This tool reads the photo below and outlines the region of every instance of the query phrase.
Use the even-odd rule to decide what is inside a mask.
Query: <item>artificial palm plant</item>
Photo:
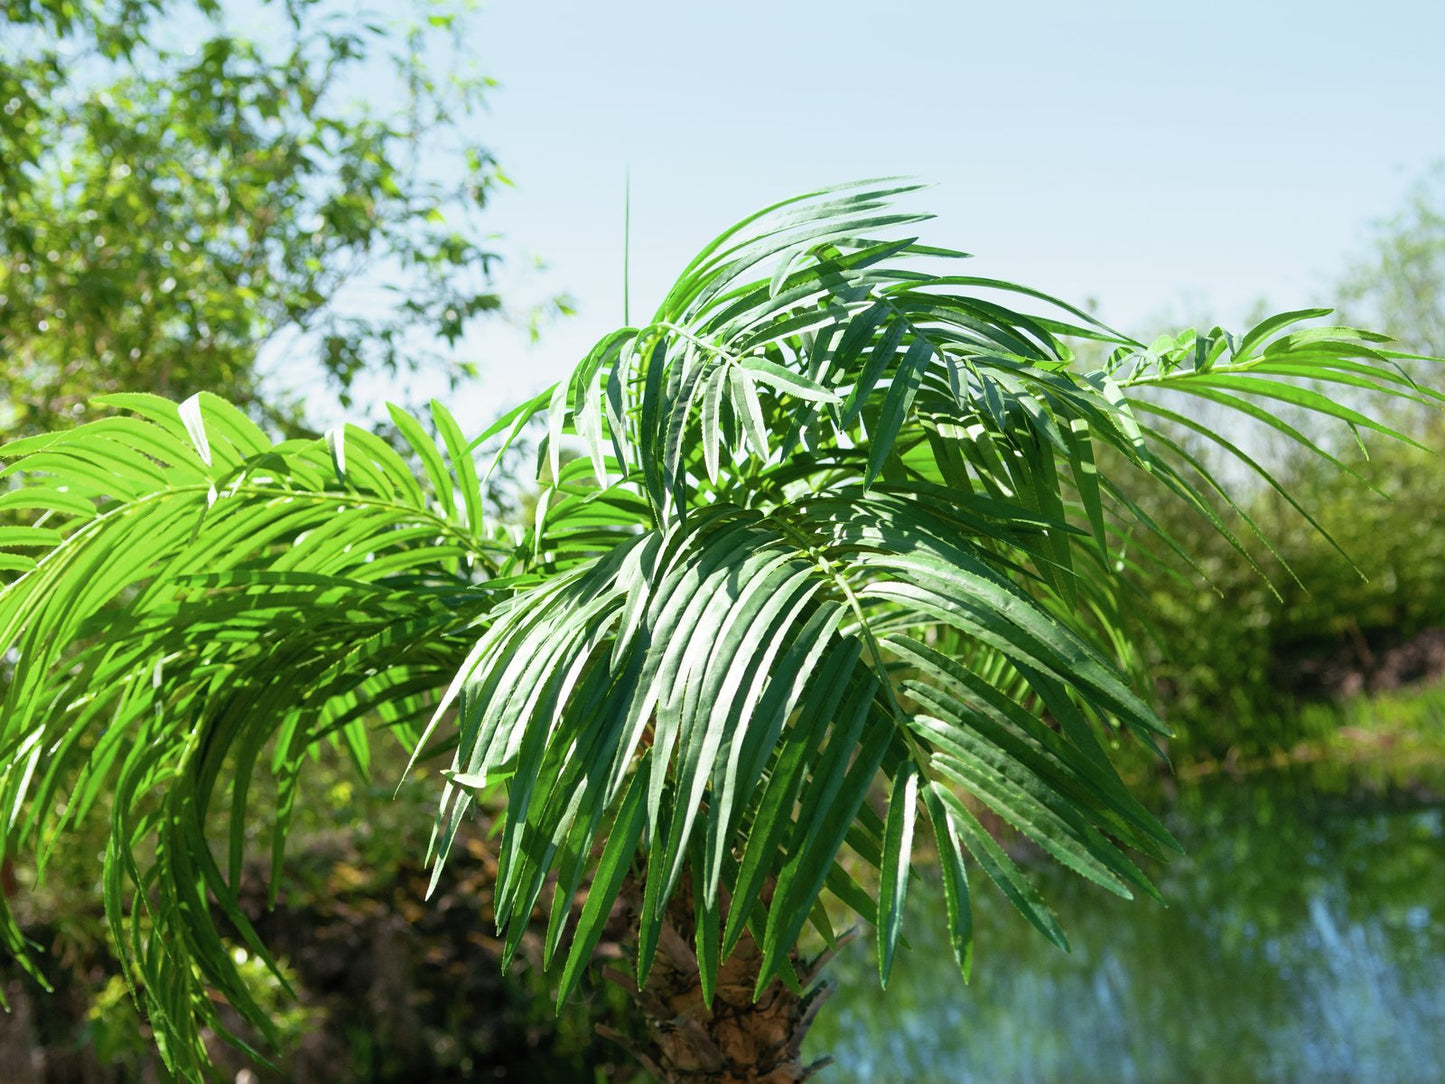
[[[175,1072],[199,1078],[219,995],[266,1034],[221,933],[265,956],[236,896],[251,822],[265,821],[279,885],[287,824],[313,746],[333,742],[365,769],[373,740],[388,730],[426,758],[446,757],[434,850],[438,877],[458,828],[478,801],[502,810],[494,913],[510,956],[537,911],[562,999],[575,989],[609,920],[631,930],[627,982],[654,1026],[641,1058],[663,1080],[802,1080],[801,1036],[820,999],[799,938],[832,942],[840,913],[873,927],[883,982],[903,942],[904,896],[924,861],[940,867],[955,954],[971,966],[970,874],[983,873],[1051,941],[1065,935],[1004,844],[1016,835],[1113,893],[1155,892],[1137,859],[1158,860],[1175,846],[1163,826],[1127,792],[1104,752],[1109,739],[1149,743],[1162,732],[1133,653],[1127,566],[1151,545],[1176,546],[1132,497],[1142,479],[1193,507],[1223,533],[1214,479],[1181,434],[1193,430],[1255,467],[1245,448],[1192,422],[1190,401],[1217,403],[1309,443],[1275,408],[1280,403],[1406,440],[1339,399],[1337,389],[1433,401],[1400,371],[1383,335],[1299,324],[1325,312],[1288,312],[1237,338],[1218,330],[1143,345],[1032,289],[956,272],[956,253],[922,246],[906,230],[925,216],[892,209],[910,187],[878,183],[813,194],[774,206],[721,235],[687,267],[650,322],[605,336],[568,378],[470,441],[443,406],[433,405],[434,432],[395,409],[396,445],[348,425],[317,442],[273,442],[234,407],[206,394],[178,405],[145,394],[107,397],[115,416],[6,447],[0,639],[8,688],[0,724],[5,853],[45,858],[92,809],[109,817],[103,893],[117,948]],[[483,500],[492,463],[535,420],[540,426],[540,495],[529,523],[498,523]],[[27,943],[7,907],[0,928],[9,950],[28,964]],[[274,808],[247,804],[255,773],[274,775]],[[1067,342],[1106,344],[1081,365]]]

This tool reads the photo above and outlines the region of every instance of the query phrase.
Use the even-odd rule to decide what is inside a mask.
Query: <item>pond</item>
[[[972,879],[977,925],[974,975],[963,984],[943,933],[941,890],[934,881],[913,886],[905,932],[913,951],[900,954],[887,993],[879,993],[871,942],[849,945],[830,971],[840,987],[813,1027],[807,1052],[838,1059],[820,1079],[830,1082],[1222,1082],[1408,1082],[1445,1080],[1445,805],[1426,793],[1360,794],[1308,771],[1237,781],[1219,779],[1180,794],[1166,820],[1188,852],[1160,872],[1157,882],[1170,906],[1117,899],[1075,878],[1041,867],[1033,872],[1072,941],[1072,953],[1060,953],[1014,914],[981,875]]]

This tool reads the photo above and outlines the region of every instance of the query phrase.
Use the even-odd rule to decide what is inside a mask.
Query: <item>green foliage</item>
[[[982,871],[1047,938],[1065,944],[1057,919],[1001,842],[1016,830],[1062,865],[1121,895],[1156,892],[1136,859],[1165,857],[1170,835],[1126,790],[1104,752],[1105,742],[1151,742],[1165,730],[1138,691],[1136,603],[1122,574],[1139,550],[1178,545],[1120,482],[1137,475],[1241,545],[1208,499],[1216,479],[1151,417],[1187,426],[1190,396],[1268,420],[1277,401],[1387,436],[1400,435],[1317,390],[1361,387],[1403,400],[1432,400],[1400,375],[1383,337],[1343,327],[1301,328],[1314,311],[1269,319],[1243,336],[1191,333],[1148,348],[1029,288],[931,269],[960,255],[920,245],[907,233],[923,216],[892,209],[911,188],[881,182],[786,200],[722,234],[689,265],[650,323],[608,334],[567,379],[470,441],[436,404],[437,445],[402,411],[392,416],[420,462],[424,484],[389,445],[353,427],[275,446],[233,406],[205,393],[180,405],[136,394],[104,400],[127,414],[7,447],[8,472],[24,481],[4,502],[49,515],[0,539],[15,577],[0,596],[0,643],[14,668],[0,723],[0,804],[14,812],[4,846],[48,853],[101,794],[114,795],[105,870],[108,917],[176,1071],[199,1077],[218,993],[265,1035],[269,1027],[208,915],[214,902],[250,953],[265,951],[236,904],[253,774],[271,772],[280,799],[270,843],[279,879],[287,820],[310,748],[329,741],[365,767],[374,731],[389,729],[424,757],[450,754],[435,843],[438,874],[469,807],[480,797],[504,809],[494,910],[508,959],[538,906],[550,916],[544,946],[568,998],[629,875],[644,885],[635,966],[647,975],[670,893],[686,874],[696,899],[703,984],[747,928],[763,949],[762,981],[795,981],[787,956],[809,922],[831,940],[826,897],[877,928],[880,975],[897,953],[914,852],[929,838],[944,868],[949,942],[965,969],[972,955],[971,874]],[[512,533],[491,522],[473,452],[505,449],[531,418],[546,419],[541,492],[530,527]],[[1070,337],[1114,347],[1103,367],[1075,367]],[[865,799],[881,784],[893,797],[885,819]],[[0,923],[11,952],[25,952],[19,929]]]
[[[470,370],[425,351],[427,338],[454,344],[474,318],[499,308],[487,276],[493,260],[478,216],[501,173],[457,122],[477,106],[487,81],[453,62],[467,22],[451,8],[424,1],[394,25],[371,24],[309,0],[272,0],[252,10],[200,0],[103,0],[8,2],[0,56],[0,354],[0,427],[22,436],[71,421],[97,393],[146,389],[180,398],[205,389],[283,421],[296,421],[302,407],[258,401],[257,352],[270,343],[314,362],[346,406],[361,373],[406,374],[426,363],[445,367],[453,383]]]
[[[1145,578],[1153,625],[1161,645],[1154,667],[1168,715],[1177,728],[1170,754],[1183,759],[1234,754],[1256,757],[1306,738],[1325,738],[1338,722],[1328,711],[1300,711],[1306,704],[1355,689],[1367,689],[1384,656],[1426,630],[1445,628],[1445,543],[1436,527],[1445,517],[1445,468],[1438,453],[1445,431],[1438,413],[1416,429],[1423,447],[1383,442],[1369,451],[1350,445],[1339,454],[1346,471],[1325,471],[1307,450],[1286,455],[1279,470],[1291,491],[1329,534],[1322,534],[1272,491],[1260,491],[1244,503],[1249,515],[1274,542],[1274,552],[1257,555],[1264,579],[1244,556],[1221,540],[1193,532],[1181,517],[1160,513],[1181,537],[1194,533],[1189,548],[1204,576],[1194,574],[1179,560]]]
[[[1221,505],[1219,513],[1232,530],[1248,538],[1247,515],[1274,547],[1249,543],[1247,555],[1141,489],[1133,493],[1186,546],[1194,567],[1181,558],[1143,569],[1142,584],[1160,644],[1150,655],[1166,714],[1177,730],[1169,752],[1178,761],[1229,756],[1268,757],[1302,740],[1327,743],[1340,718],[1321,701],[1357,689],[1394,685],[1391,654],[1426,629],[1445,627],[1445,557],[1437,531],[1445,480],[1438,455],[1445,433],[1438,410],[1396,402],[1385,405],[1384,416],[1415,434],[1419,446],[1362,439],[1360,431],[1326,431],[1308,414],[1283,403],[1236,437],[1312,518],[1305,517],[1280,493],[1245,487],[1242,512]],[[1445,173],[1438,167],[1418,183],[1400,212],[1377,225],[1369,247],[1336,288],[1346,312],[1390,328],[1410,351],[1445,353]],[[1174,436],[1217,471],[1222,457],[1181,424]],[[1370,388],[1337,387],[1329,393],[1339,406],[1366,409]],[[1398,359],[1403,371],[1424,382],[1435,383],[1426,367],[1407,356]],[[1218,429],[1227,424],[1223,411],[1193,417]],[[1326,457],[1286,432],[1288,426],[1308,437]],[[1167,336],[1152,348],[1178,351]]]
[[[1393,790],[1431,794],[1445,789],[1445,685],[1438,682],[1391,691],[1350,697],[1338,704],[1305,706],[1300,713],[1305,716],[1303,726],[1327,733],[1320,759],[1327,764],[1342,766],[1338,774],[1364,781],[1381,792]],[[1325,717],[1318,720],[1310,719],[1311,714]]]
[[[111,976],[88,1015],[88,1038],[94,1044],[100,1064],[111,1065],[136,1060],[149,1046],[127,984],[117,976]],[[268,1014],[274,1025],[277,1046],[284,1050],[294,1046],[314,1024],[315,1013],[299,1005],[286,993],[294,985],[295,977],[283,963],[274,969],[239,948],[234,953],[239,975],[259,1007]]]
[[[1412,349],[1434,356],[1445,356],[1445,162],[1441,162],[1417,183],[1400,212],[1376,225],[1370,245],[1345,278],[1340,293],[1349,311],[1358,310],[1396,331]]]

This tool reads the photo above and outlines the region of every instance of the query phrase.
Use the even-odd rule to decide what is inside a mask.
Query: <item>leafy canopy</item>
[[[1366,312],[1395,330],[1411,348],[1433,355],[1445,355],[1445,161],[1439,161],[1418,180],[1408,194],[1403,207],[1389,218],[1376,223],[1368,245],[1338,288],[1349,311]]]
[[[202,1073],[201,1027],[221,1028],[214,991],[265,1033],[269,1024],[240,981],[221,932],[265,955],[235,898],[252,822],[247,790],[256,771],[273,773],[281,801],[267,823],[278,884],[286,831],[310,748],[335,743],[365,771],[372,739],[387,730],[427,759],[449,754],[434,846],[438,876],[458,827],[478,800],[503,809],[495,912],[510,957],[538,905],[550,915],[545,948],[565,999],[575,987],[627,877],[642,879],[636,970],[647,975],[670,894],[687,876],[698,909],[697,959],[709,997],[720,960],[749,932],[763,949],[761,982],[794,980],[788,953],[810,922],[829,940],[837,905],[876,928],[879,975],[885,982],[898,950],[913,858],[932,853],[942,868],[950,942],[965,972],[972,958],[971,875],[981,872],[1049,939],[1067,944],[1055,917],[1004,846],[1015,830],[1060,863],[1119,895],[1156,892],[1139,864],[1175,847],[1165,828],[1129,794],[1104,753],[1109,741],[1150,741],[1165,730],[1138,689],[1127,568],[1141,548],[1176,545],[1119,483],[1136,471],[1231,535],[1207,498],[1215,482],[1167,427],[1191,427],[1190,402],[1218,402],[1307,441],[1271,410],[1287,402],[1359,430],[1408,439],[1331,396],[1340,387],[1435,402],[1401,373],[1383,335],[1304,323],[1324,312],[1283,313],[1240,335],[1192,332],[1145,347],[1036,290],[956,271],[958,253],[920,245],[910,230],[925,217],[893,206],[911,186],[876,182],[778,203],[724,233],[693,259],[648,324],[606,335],[567,379],[469,441],[443,406],[432,404],[439,443],[402,410],[391,414],[415,461],[356,427],[276,444],[233,406],[204,392],[182,404],[135,393],[103,399],[119,415],[8,446],[4,505],[46,513],[36,526],[4,529],[0,640],[11,673],[0,726],[5,849],[47,854],[104,794],[110,797],[105,899],[119,949],[178,1072]],[[498,524],[481,498],[491,464],[533,419],[545,420],[539,476],[547,480],[529,525]],[[1068,340],[1100,341],[1115,349],[1102,367],[1076,365]],[[0,935],[24,959],[24,938],[7,912]],[[1206,434],[1251,465],[1223,433]]]
[[[267,343],[284,344],[293,360],[306,356],[348,406],[353,384],[363,373],[410,373],[427,361],[458,380],[467,370],[421,349],[428,340],[454,344],[473,320],[500,307],[488,275],[494,257],[480,215],[500,173],[467,124],[489,82],[455,61],[463,27],[456,8],[423,1],[386,26],[308,0],[225,6],[202,0],[7,0],[0,50],[0,355],[0,428],[19,436],[73,421],[90,397],[107,391],[149,389],[181,399],[201,389],[220,393],[253,411],[295,421],[301,404],[277,412],[275,392],[259,400],[257,358]]]

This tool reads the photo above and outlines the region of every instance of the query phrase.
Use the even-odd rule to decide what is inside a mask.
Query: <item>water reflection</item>
[[[905,931],[914,948],[897,962],[887,995],[879,994],[870,946],[856,945],[834,967],[841,988],[814,1028],[810,1049],[835,1054],[838,1064],[823,1077],[839,1084],[850,1081],[1219,1081],[1431,1081],[1445,1079],[1445,810],[1421,799],[1380,799],[1322,792],[1320,778],[1286,775],[1245,783],[1221,781],[1180,796],[1169,823],[1189,853],[1161,873],[1160,887],[1172,906],[1120,901],[1049,869],[1035,871],[1073,943],[1073,954],[1061,954],[1010,913],[992,886],[974,879],[978,926],[975,976],[969,987],[958,978],[943,932],[941,890],[917,885]]]

